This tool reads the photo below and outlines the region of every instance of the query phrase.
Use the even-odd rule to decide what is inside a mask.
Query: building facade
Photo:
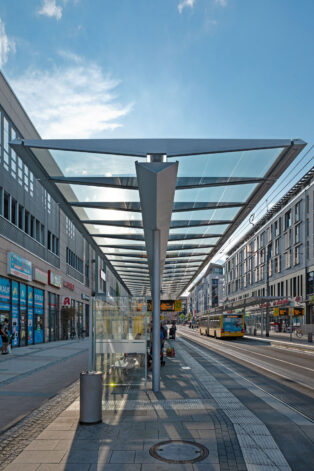
[[[8,317],[13,337],[13,346],[20,346],[68,338],[71,331],[88,332],[91,296],[97,293],[110,294],[114,285],[115,292],[122,296],[129,294],[126,288],[110,267],[109,263],[87,232],[71,208],[65,209],[57,202],[55,196],[62,199],[62,194],[55,185],[49,182],[48,176],[38,157],[26,162],[11,149],[9,142],[17,137],[33,139],[38,139],[39,135],[4,77],[0,73],[0,324]],[[49,152],[44,151],[46,162],[60,176],[60,170]],[[74,192],[72,196],[76,201]]]
[[[187,299],[187,312],[193,315],[194,317],[209,310],[210,309],[216,307],[221,304],[224,294],[224,281],[223,266],[216,264],[210,264],[205,274],[191,290]]]
[[[232,250],[229,254],[225,264],[226,286],[227,301],[235,301],[256,296],[274,296],[282,298],[273,304],[271,311],[271,322],[281,330],[282,324],[287,324],[290,313],[289,308],[293,309],[294,324],[309,323],[314,323],[314,221],[313,217],[314,209],[314,169],[312,168],[258,223]]]

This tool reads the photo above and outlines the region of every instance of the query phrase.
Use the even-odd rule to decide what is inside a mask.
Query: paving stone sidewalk
[[[13,461],[2,468],[8,471],[72,471],[158,471],[178,470],[195,471],[246,471],[246,466],[233,425],[226,415],[202,384],[196,380],[191,370],[187,368],[182,355],[183,350],[180,355],[166,360],[166,365],[162,370],[161,392],[154,394],[149,383],[147,393],[141,388],[130,388],[127,394],[121,394],[113,388],[104,398],[103,407],[103,423],[91,426],[79,426],[79,401],[75,400],[66,408],[56,414],[45,428],[40,427],[33,436],[33,440],[21,443],[24,449]],[[180,439],[200,443],[208,449],[209,453],[206,459],[198,463],[170,464],[157,460],[150,455],[149,449],[158,442]],[[24,441],[20,433],[16,441]]]

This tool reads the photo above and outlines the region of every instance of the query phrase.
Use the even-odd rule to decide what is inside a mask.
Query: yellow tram
[[[240,313],[224,313],[222,314],[208,314],[204,315],[199,318],[199,331],[201,335],[212,336],[216,338],[228,338],[243,337],[244,333],[244,314]]]

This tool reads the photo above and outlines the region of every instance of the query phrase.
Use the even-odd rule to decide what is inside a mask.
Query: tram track
[[[205,339],[196,334],[191,334],[180,329],[178,331],[178,335],[188,340],[223,356],[228,359],[236,362],[238,366],[247,367],[252,371],[252,367],[254,367],[254,373],[258,375],[261,374],[269,379],[274,380],[281,386],[291,388],[295,393],[304,395],[311,401],[314,397],[314,388],[313,386],[295,378],[294,380],[288,375],[274,370],[251,359],[244,358],[242,354],[231,352],[230,349],[217,345],[218,341],[209,338]],[[252,381],[238,371],[233,369],[234,373],[240,378],[258,389],[284,405],[293,411],[314,423],[314,413],[302,410],[294,405],[279,397],[280,394],[271,392],[258,384],[256,380]],[[250,353],[255,354],[255,350],[251,352],[246,349],[246,354]],[[232,348],[241,348],[232,344]],[[227,365],[226,369],[230,369]]]

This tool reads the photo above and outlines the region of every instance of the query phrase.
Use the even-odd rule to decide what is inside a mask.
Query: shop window
[[[23,206],[19,205],[18,210],[18,225],[19,229],[23,230],[24,226],[24,210]]]

